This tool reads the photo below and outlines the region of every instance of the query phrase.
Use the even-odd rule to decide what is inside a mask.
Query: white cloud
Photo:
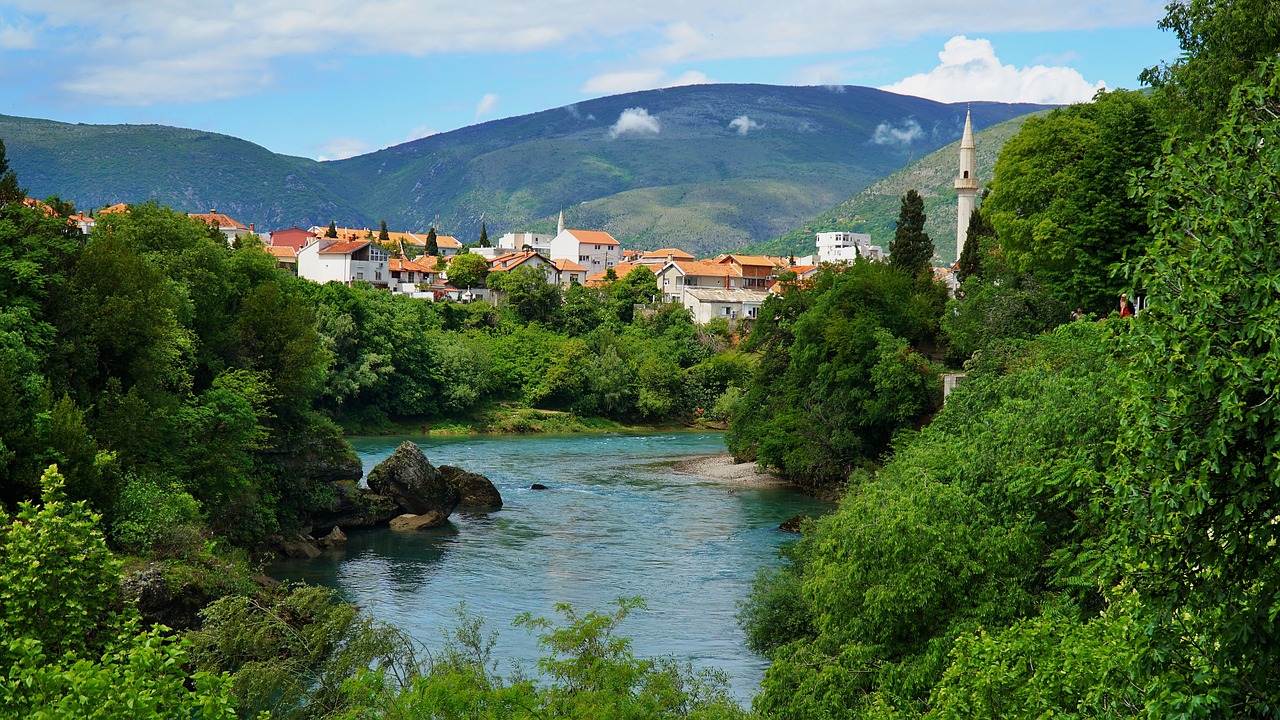
[[[31,27],[20,27],[9,25],[0,20],[0,50],[30,50],[38,47],[37,34]]]
[[[878,145],[908,145],[924,136],[924,130],[914,118],[907,118],[899,126],[887,121],[879,124],[872,135],[871,142]]]
[[[1100,82],[1091,84],[1077,71],[1068,67],[1052,67],[1041,65],[1020,68],[1000,63],[989,40],[983,39],[971,40],[961,34],[948,40],[939,56],[940,64],[929,72],[914,75],[880,89],[902,94],[928,98],[942,102],[957,102],[973,100],[1059,104],[1087,101],[1106,84]]]
[[[645,108],[628,108],[621,113],[618,119],[609,130],[609,138],[616,138],[624,134],[634,134],[638,135],[657,134],[661,131],[659,120],[655,117],[650,115]]]
[[[410,130],[404,142],[409,142],[438,134],[441,132],[426,125],[419,125]]]
[[[492,93],[487,93],[482,97],[477,106],[475,112],[475,118],[478,120],[491,114],[496,107],[499,99],[499,95]]]
[[[611,53],[613,63],[625,58],[642,68],[667,68],[692,62],[859,52],[933,35],[947,36],[960,32],[1004,33],[1151,26],[1163,14],[1161,1],[1143,0],[990,0],[956,12],[953,0],[917,0],[911,3],[889,3],[882,0],[793,0],[787,3],[744,0],[733,6],[714,0],[648,0],[643,3],[600,3],[593,0],[560,0],[550,3],[485,0],[466,2],[383,0],[205,0],[197,4],[148,0],[5,0],[0,42],[9,47],[36,44],[69,68],[59,85],[83,99],[126,104],[197,102],[205,98],[252,95],[269,86],[279,63],[288,58],[320,59],[366,55],[409,56],[458,53],[515,54],[549,50],[575,54]],[[643,86],[661,87],[674,82],[661,70]],[[604,84],[603,75],[588,82]],[[838,77],[819,84],[842,83]]]
[[[701,84],[712,82],[704,73],[696,71],[687,71],[674,78],[670,77],[664,70],[657,68],[650,69],[623,71],[600,74],[587,80],[580,89],[583,93],[598,95],[608,95],[662,88]]]
[[[333,160],[340,160],[368,152],[373,149],[367,142],[358,138],[345,136],[338,136],[330,139],[320,146],[316,148],[319,152],[316,159],[322,161]]]
[[[747,115],[743,115],[736,118],[729,123],[729,128],[737,131],[741,135],[747,135],[749,131],[760,128],[760,124],[752,120]]]

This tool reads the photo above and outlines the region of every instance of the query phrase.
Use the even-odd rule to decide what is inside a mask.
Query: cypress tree
[[[429,230],[425,243],[425,254],[431,256],[440,256],[437,238],[436,228],[432,227]]]
[[[337,238],[338,236],[336,225],[335,221],[331,220],[331,222],[325,234],[325,237],[330,238]]]
[[[390,243],[390,238],[385,219],[380,221],[380,230],[378,236],[378,241],[385,246]]]
[[[900,213],[894,238],[890,244],[890,265],[902,268],[914,276],[929,270],[934,252],[933,242],[924,230],[925,218],[923,198],[912,188],[902,198]]]
[[[963,283],[968,277],[975,276],[981,277],[982,272],[981,263],[983,254],[981,248],[983,238],[995,237],[995,232],[990,222],[985,219],[978,208],[974,208],[969,219],[965,244],[961,254],[958,259],[956,272],[957,282]]]
[[[478,246],[481,247],[490,247],[490,243],[488,239],[486,224],[482,222],[482,227],[479,239]]]

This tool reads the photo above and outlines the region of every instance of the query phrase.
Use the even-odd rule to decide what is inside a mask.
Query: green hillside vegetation
[[[815,251],[815,233],[833,231],[871,233],[873,243],[887,248],[895,229],[901,196],[911,189],[917,190],[924,199],[927,218],[925,229],[933,239],[937,253],[934,264],[948,264],[955,259],[956,195],[953,184],[957,173],[959,145],[958,140],[875,182],[834,207],[814,217],[803,225],[769,241],[752,245],[752,252],[773,255],[808,255]],[[1046,110],[1012,119],[975,132],[977,178],[985,184],[990,181],[997,156],[1004,144],[1018,132],[1028,117],[1043,116]]]
[[[432,224],[466,242],[476,241],[483,223],[492,237],[508,231],[551,231],[562,209],[570,226],[609,230],[625,244],[642,249],[678,245],[698,254],[712,254],[775,237],[887,173],[959,136],[964,108],[855,86],[839,89],[738,85],[704,85],[626,94],[459,129],[346,160],[325,162],[275,155],[256,145],[213,133],[156,126],[87,126],[0,116],[0,130],[14,166],[36,197],[58,195],[87,210],[118,202],[153,200],[184,212],[204,212],[213,207],[261,230],[336,223],[351,227],[375,227],[384,218],[392,229],[424,231]],[[1042,108],[1037,105],[974,103],[974,119],[978,128]],[[658,132],[612,135],[610,129],[625,110],[643,108],[657,124]],[[873,141],[878,127],[908,127],[919,127],[909,141]],[[744,135],[729,124],[747,117],[754,125]]]

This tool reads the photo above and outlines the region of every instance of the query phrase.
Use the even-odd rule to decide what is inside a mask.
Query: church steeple
[[[975,198],[979,185],[976,175],[976,149],[973,136],[971,113],[966,109],[966,119],[960,144],[959,161],[959,171],[954,185],[958,196],[956,250],[958,260],[963,251],[967,236],[968,225],[974,206]]]
[[[565,231],[565,227],[564,218],[562,209],[559,214],[558,224],[557,229],[557,236]]]

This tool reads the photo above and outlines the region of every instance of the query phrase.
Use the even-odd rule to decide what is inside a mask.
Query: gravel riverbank
[[[740,485],[758,487],[768,487],[787,486],[786,482],[772,474],[759,471],[757,465],[751,462],[736,463],[728,452],[714,455],[694,458],[678,462],[672,467],[676,472],[703,477]]]

